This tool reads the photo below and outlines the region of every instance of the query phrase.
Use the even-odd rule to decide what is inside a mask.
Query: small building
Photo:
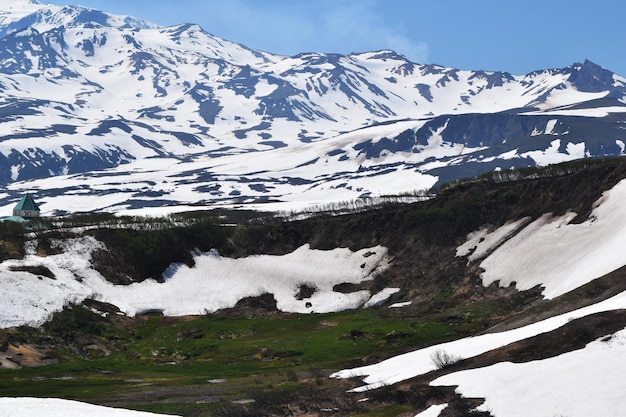
[[[31,195],[27,193],[25,194],[14,208],[13,211],[13,216],[22,218],[27,219],[35,218],[40,216],[40,209],[39,207]]]

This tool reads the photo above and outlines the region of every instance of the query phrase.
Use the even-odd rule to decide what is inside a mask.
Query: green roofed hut
[[[40,216],[40,209],[38,205],[30,194],[25,194],[14,208],[13,211],[13,216],[22,218],[27,219],[35,218]]]

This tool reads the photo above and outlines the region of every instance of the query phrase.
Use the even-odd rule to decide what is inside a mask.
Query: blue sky
[[[467,69],[500,70],[522,75],[537,69],[560,68],[588,59],[626,77],[626,55],[624,46],[626,42],[626,0],[528,0],[513,2],[502,0],[219,0],[153,0],[147,1],[111,0],[39,0],[61,5],[78,4],[118,14],[127,14],[166,26],[182,23],[197,23],[214,35],[255,48],[278,54],[293,55],[300,52],[334,52],[343,54],[392,48],[415,62]]]

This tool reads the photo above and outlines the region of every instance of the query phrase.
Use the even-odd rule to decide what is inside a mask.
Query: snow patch
[[[242,298],[258,296],[267,293],[273,294],[281,311],[302,313],[338,311],[362,306],[372,295],[367,291],[359,291],[347,294],[333,291],[334,286],[341,283],[357,283],[371,279],[388,266],[387,251],[382,247],[368,248],[355,252],[342,248],[326,251],[310,249],[308,244],[289,254],[280,256],[261,255],[238,259],[224,258],[215,253],[202,254],[194,258],[195,266],[191,268],[180,264],[175,273],[163,283],[150,280],[125,287],[115,286],[105,288],[100,299],[118,306],[130,316],[148,310],[161,309],[165,315],[175,316],[213,312],[220,309],[232,307]],[[302,284],[314,287],[315,291],[311,297],[300,300],[295,298]]]
[[[408,302],[403,302],[395,303],[389,306],[389,308],[400,308],[411,305],[412,303],[412,301],[406,301]]]
[[[554,132],[554,128],[555,128],[558,121],[558,119],[552,119],[548,121],[546,125],[545,134],[549,134],[551,135],[555,134]]]
[[[389,261],[386,248],[379,246],[353,252],[346,248],[338,248],[330,251],[314,250],[305,245],[291,253],[282,256],[260,255],[237,259],[225,258],[214,252],[196,254],[194,268],[183,265],[171,265],[163,284],[151,279],[129,285],[115,285],[105,280],[91,265],[91,252],[105,246],[91,237],[52,242],[63,249],[63,253],[42,258],[35,255],[31,246],[23,260],[9,260],[0,264],[0,290],[4,296],[0,299],[0,328],[28,325],[36,326],[46,321],[51,314],[62,309],[67,304],[80,303],[88,297],[115,305],[128,315],[132,316],[145,311],[158,310],[169,316],[197,315],[235,306],[240,299],[272,293],[277,301],[277,308],[286,312],[309,313],[332,312],[369,305],[374,305],[387,299],[400,289],[386,289],[373,296],[367,290],[345,293],[332,291],[335,285],[346,283],[358,284],[371,279],[388,267]],[[17,270],[26,266],[45,266],[55,275],[54,279],[38,276],[28,272]],[[303,299],[296,298],[302,284],[315,288],[311,297]]]
[[[442,404],[440,405],[433,405],[429,407],[429,408],[415,416],[416,417],[438,417],[441,413],[442,411],[448,407],[448,404]]]
[[[85,416],[94,417],[177,417],[160,414],[156,414],[94,405],[71,400],[35,398],[0,398],[0,414],[4,417],[24,417],[35,416],[58,417],[81,417]]]
[[[456,257],[468,256],[468,264],[477,259],[483,258],[490,253],[501,244],[507,240],[516,232],[530,221],[530,218],[526,217],[512,222],[508,222],[504,225],[494,230],[489,226],[485,226],[475,232],[471,232],[467,237],[467,241],[462,245],[456,248]]]
[[[567,144],[566,150],[569,155],[574,157],[576,159],[580,159],[584,158],[588,156],[585,151],[586,147],[585,143],[583,142],[575,144],[571,142]]]
[[[389,299],[393,295],[399,292],[401,288],[385,288],[373,296],[365,303],[364,307],[366,308],[375,306],[381,304]]]
[[[559,150],[561,144],[561,140],[557,139],[551,142],[549,147],[544,150],[531,151],[520,154],[520,157],[525,158],[530,158],[534,160],[538,165],[547,165],[562,162],[566,160],[575,159],[574,157],[569,157],[568,155],[560,153]]]
[[[582,349],[566,353],[554,358],[523,363],[515,363],[505,362],[482,368],[457,372],[439,378],[433,381],[431,385],[447,386],[458,385],[457,392],[465,397],[486,398],[485,402],[477,410],[487,411],[499,417],[555,416],[584,417],[598,415],[610,417],[618,417],[626,415],[626,402],[622,394],[626,391],[626,381],[623,377],[623,366],[626,355],[626,330],[617,333],[607,341],[594,341]]]
[[[547,214],[531,223],[499,247],[480,264],[485,271],[481,276],[485,287],[498,280],[502,286],[507,286],[514,282],[519,290],[526,290],[540,285],[544,288],[543,295],[549,299],[563,294],[626,265],[626,253],[623,249],[626,245],[626,215],[623,209],[623,202],[626,198],[626,180],[623,180],[612,189],[604,193],[601,199],[597,201],[589,219],[579,224],[569,223],[577,216],[573,212],[557,217]],[[508,229],[498,233],[504,235]]]

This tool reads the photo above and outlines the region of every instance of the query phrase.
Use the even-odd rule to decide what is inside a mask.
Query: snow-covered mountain
[[[164,28],[139,19],[77,6],[60,7],[31,0],[1,0],[0,11],[0,182],[9,186],[0,197],[0,203],[10,206],[25,189],[37,191],[46,213],[95,210],[117,211],[159,206],[280,201],[301,205],[425,189],[443,182],[495,169],[542,164],[585,157],[623,154],[626,147],[622,126],[626,113],[626,79],[588,61],[568,67],[515,76],[505,72],[471,71],[414,63],[390,50],[347,55],[309,53],[288,57],[255,50],[214,36],[193,23]]]

